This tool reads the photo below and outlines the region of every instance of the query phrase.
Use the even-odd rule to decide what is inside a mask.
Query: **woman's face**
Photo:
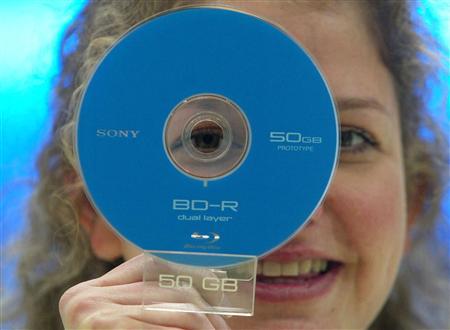
[[[255,1],[251,2],[232,2],[232,6],[265,18],[281,26],[300,42],[313,56],[327,79],[338,107],[341,125],[341,149],[340,162],[325,201],[306,227],[279,252],[272,255],[270,264],[264,257],[259,267],[273,273],[282,282],[287,278],[276,274],[276,269],[295,263],[308,270],[308,260],[323,260],[339,262],[334,277],[325,279],[325,275],[316,275],[315,284],[302,281],[291,283],[289,290],[298,294],[284,294],[282,285],[266,283],[262,292],[258,283],[254,317],[235,317],[228,319],[230,326],[244,329],[283,328],[365,328],[372,322],[388,296],[397,272],[404,248],[407,230],[406,200],[398,106],[390,73],[383,64],[359,6],[352,2],[341,1],[325,7],[284,2]],[[123,253],[127,259],[137,252],[125,242]]]

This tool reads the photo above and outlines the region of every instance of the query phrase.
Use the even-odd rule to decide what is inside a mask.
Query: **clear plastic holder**
[[[203,313],[226,315],[253,316],[254,306],[257,260],[257,256],[219,254],[211,253],[196,253],[165,251],[145,251],[146,258],[143,273],[144,288],[142,301],[144,310]],[[212,265],[206,267],[201,265]]]

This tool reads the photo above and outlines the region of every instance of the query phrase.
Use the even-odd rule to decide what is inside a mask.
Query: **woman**
[[[157,329],[190,328],[275,329],[393,329],[448,328],[448,262],[432,235],[438,221],[447,160],[445,140],[427,113],[425,81],[431,72],[424,59],[430,58],[424,43],[414,31],[408,1],[338,1],[334,2],[314,1],[223,1],[219,3],[263,17],[283,27],[309,51],[322,69],[335,98],[341,121],[341,147],[340,162],[326,199],[305,228],[285,246],[259,263],[262,269],[286,267],[286,259],[304,267],[307,275],[314,275],[314,264],[336,263],[340,269],[330,288],[322,292],[307,292],[298,296],[270,294],[278,288],[268,283],[258,283],[254,316],[223,319],[219,316],[154,312],[141,313],[139,279],[142,261],[138,250],[117,236],[95,212],[86,198],[76,168],[72,142],[76,108],[93,68],[108,48],[133,25],[161,11],[184,5],[186,1],[100,1],[90,3],[67,32],[62,47],[63,70],[56,85],[55,120],[52,137],[39,158],[40,180],[30,206],[30,233],[20,261],[20,277],[24,290],[22,311],[26,312],[29,329],[83,328],[142,328]],[[214,1],[195,1],[196,4],[218,4]],[[420,134],[424,129],[428,132],[427,140]],[[266,294],[258,293],[264,285]]]

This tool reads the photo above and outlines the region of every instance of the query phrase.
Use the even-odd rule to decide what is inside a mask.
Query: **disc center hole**
[[[193,146],[198,152],[206,154],[212,153],[219,149],[222,142],[224,136],[223,129],[218,123],[212,120],[207,119],[197,122],[193,127],[191,131],[191,142]]]

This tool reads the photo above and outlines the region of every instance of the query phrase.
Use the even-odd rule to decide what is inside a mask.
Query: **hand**
[[[145,291],[147,301],[152,300],[178,304],[190,304],[196,306],[208,304],[194,288],[190,289],[187,295],[184,289],[182,294],[177,290],[171,290],[160,288],[157,282],[157,271],[144,283],[142,279],[144,263],[150,261],[143,255],[139,255],[117,267],[99,278],[80,283],[66,291],[61,298],[59,304],[60,313],[65,329],[191,329],[230,329],[224,320],[219,315],[155,311],[144,310],[142,303],[143,294]]]

